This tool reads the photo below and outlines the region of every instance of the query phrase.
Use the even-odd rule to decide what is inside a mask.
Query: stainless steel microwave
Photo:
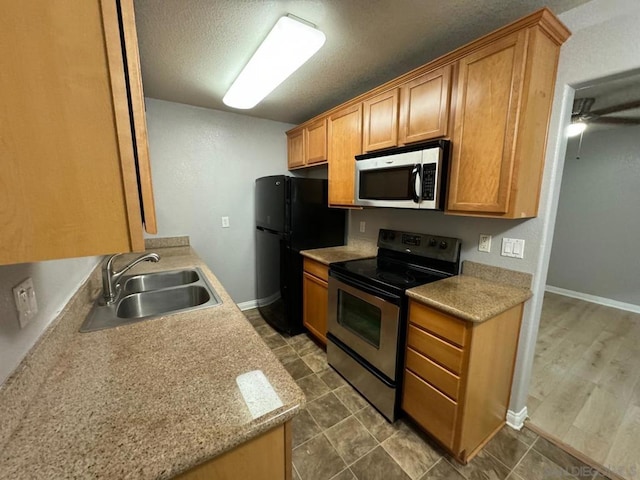
[[[356,156],[355,204],[362,206],[443,210],[445,201],[445,191],[450,143],[446,140],[437,140],[424,143]]]

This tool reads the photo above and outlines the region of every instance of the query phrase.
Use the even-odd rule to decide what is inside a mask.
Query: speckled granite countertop
[[[92,291],[83,301],[88,305],[74,306],[71,318],[62,318],[28,356],[0,392],[0,404],[4,425],[0,430],[0,478],[20,479],[107,478],[163,479],[170,478],[292,418],[304,403],[303,393],[242,314],[221,285],[189,246],[153,249],[163,257],[158,264],[142,263],[130,273],[200,266],[223,301],[223,304],[189,313],[176,314],[113,329],[79,334],[78,329],[89,310],[88,300],[97,296],[95,279],[87,282]],[[261,371],[281,401],[281,405],[255,419],[251,413],[236,382],[239,376],[252,371]],[[34,375],[29,371],[47,363],[38,357],[48,357],[50,362],[40,384],[33,386],[26,384]],[[33,398],[24,398],[30,390]],[[29,404],[19,408],[21,400]]]
[[[484,279],[479,277],[463,274],[424,285],[407,290],[407,295],[411,298],[457,317],[473,322],[483,322],[530,298],[532,294],[528,288],[521,288]]]
[[[363,242],[359,242],[348,245],[332,247],[328,247],[301,251],[302,255],[327,265],[331,263],[364,258],[371,258],[377,256],[377,245]]]

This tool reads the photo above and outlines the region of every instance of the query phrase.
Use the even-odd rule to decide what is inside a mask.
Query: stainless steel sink
[[[115,302],[110,305],[106,305],[102,297],[98,299],[81,328],[80,332],[87,332],[111,328],[160,317],[168,314],[195,310],[222,304],[221,300],[200,269],[194,269],[170,271],[128,276],[121,279],[119,292]]]
[[[123,298],[119,303],[115,314],[120,318],[139,318],[157,315],[168,312],[199,306],[209,301],[211,297],[205,288],[201,286],[188,286],[181,288],[173,288],[151,291],[129,295]]]
[[[143,292],[176,286],[185,285],[197,282],[200,278],[198,274],[195,270],[179,270],[177,271],[170,271],[137,275],[131,277],[123,282],[123,289],[125,293],[134,293]]]

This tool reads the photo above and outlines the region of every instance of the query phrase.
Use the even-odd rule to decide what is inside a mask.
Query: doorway
[[[640,73],[634,72],[577,89],[571,123],[583,123],[587,128],[568,143],[548,274],[527,405],[531,424],[625,478],[636,478],[640,468],[640,255],[638,251],[640,247]]]

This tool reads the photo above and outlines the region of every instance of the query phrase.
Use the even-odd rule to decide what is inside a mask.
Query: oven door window
[[[382,313],[379,308],[365,301],[342,290],[338,290],[338,323],[371,345],[378,349],[380,348],[380,341]]]
[[[412,200],[414,196],[414,179],[412,175],[415,165],[408,165],[399,167],[371,170],[360,171],[359,199],[368,200]]]

